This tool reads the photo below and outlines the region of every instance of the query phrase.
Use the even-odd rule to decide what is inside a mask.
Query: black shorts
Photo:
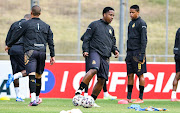
[[[138,77],[139,76],[142,75],[142,74],[147,72],[146,65],[146,58],[144,58],[144,63],[143,64],[139,63],[138,64],[138,60],[140,56],[140,51],[138,50],[134,51],[127,51],[127,55],[125,61],[126,61],[127,71],[127,75],[131,74],[132,73],[136,73]]]
[[[86,72],[87,72],[91,69],[96,69],[97,71],[97,77],[100,78],[105,78],[103,79],[108,80],[109,68],[109,58],[101,56],[99,53],[94,50],[90,50],[88,58],[87,56],[85,60],[86,62]]]
[[[175,58],[176,68],[176,73],[179,72],[180,72],[180,59],[176,58],[178,56],[175,56],[174,60]]]
[[[21,70],[25,70],[24,57],[24,55],[22,54],[18,54],[20,55],[10,55],[10,59],[12,67],[13,73],[13,74],[23,71]]]
[[[28,74],[32,72],[35,72],[39,74],[42,74],[44,70],[46,57],[46,52],[43,52],[34,50],[30,50],[26,52],[25,55],[25,63],[26,73]]]

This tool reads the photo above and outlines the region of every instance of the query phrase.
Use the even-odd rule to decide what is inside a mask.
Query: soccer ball
[[[83,98],[82,102],[82,106],[85,108],[90,108],[95,105],[93,104],[95,103],[93,98],[91,96],[87,96]]]
[[[81,106],[82,105],[82,101],[84,97],[81,95],[75,95],[73,98],[72,102],[74,106]]]

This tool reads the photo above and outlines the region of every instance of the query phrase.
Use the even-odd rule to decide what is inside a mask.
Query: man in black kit
[[[9,88],[10,83],[14,81],[14,87],[16,95],[16,101],[18,102],[22,102],[24,101],[21,97],[19,93],[19,78],[24,77],[27,75],[25,69],[24,58],[23,41],[23,37],[22,37],[13,45],[12,45],[11,49],[8,50],[10,51],[7,51],[10,56],[11,66],[12,64],[13,75],[11,74],[8,75],[8,80],[6,84],[6,87]],[[7,46],[8,41],[10,41],[12,37],[12,36],[17,30],[21,28],[21,24],[25,22],[30,19],[31,19],[31,15],[30,14],[26,14],[23,19],[20,20],[13,23],[10,28],[7,35],[5,43],[6,43]]]
[[[115,58],[118,58],[119,54],[119,51],[116,46],[116,41],[114,33],[114,29],[109,25],[113,19],[114,17],[114,9],[110,7],[105,7],[102,14],[103,14],[103,18],[99,20],[92,22],[88,27],[86,31],[82,37],[81,40],[83,40],[83,46],[82,44],[83,54],[84,58],[85,56],[86,66],[86,70],[87,72],[82,81],[79,88],[75,93],[75,95],[79,95],[81,94],[83,89],[88,87],[90,81],[93,77],[96,73],[97,75],[97,82],[93,89],[91,96],[96,100],[96,99],[100,92],[103,87],[105,81],[108,80],[109,66],[109,57],[111,57],[111,52],[113,52],[115,56]],[[94,104],[94,107],[101,107],[96,104]]]
[[[22,36],[23,36],[25,57],[25,63],[26,73],[28,74],[29,78],[29,85],[31,96],[31,101],[29,105],[30,106],[36,106],[41,103],[39,101],[39,96],[41,88],[41,77],[43,73],[45,64],[46,54],[46,43],[48,43],[50,51],[50,57],[51,55],[50,62],[51,65],[55,63],[55,54],[54,49],[53,34],[51,30],[49,25],[42,21],[39,17],[39,16],[41,13],[41,8],[38,6],[36,5],[32,7],[31,14],[32,19],[22,24],[20,29],[12,36],[12,40],[11,40],[8,42],[6,47],[5,50],[7,50]]]
[[[175,56],[174,57],[176,65],[176,75],[173,81],[173,89],[171,95],[171,101],[173,102],[180,101],[178,98],[177,100],[176,93],[178,92],[176,92],[178,84],[178,82],[180,78],[180,28],[179,28],[176,33],[175,41],[174,48],[174,54]]]
[[[147,42],[147,26],[145,21],[141,19],[141,18],[139,15],[139,6],[137,5],[132,5],[130,8],[130,16],[132,20],[132,22],[131,20],[128,27],[128,31],[127,50],[127,55],[125,60],[126,62],[127,68],[128,82],[128,86],[127,84],[128,90],[127,99],[121,100],[117,103],[121,104],[125,104],[132,103],[131,96],[134,82],[134,72],[139,78],[139,98],[135,101],[133,103],[143,103],[143,97],[145,81],[143,74],[147,72],[146,65],[146,60],[145,53]]]

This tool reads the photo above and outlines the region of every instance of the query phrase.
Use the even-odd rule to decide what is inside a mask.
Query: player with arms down
[[[100,92],[103,87],[105,81],[108,80],[109,66],[109,57],[111,57],[111,52],[113,52],[116,58],[119,56],[119,51],[116,46],[116,42],[114,30],[109,24],[110,24],[114,17],[114,9],[110,7],[105,7],[102,14],[103,14],[103,18],[99,20],[92,22],[88,27],[86,31],[82,37],[81,40],[83,40],[83,46],[82,44],[83,54],[84,58],[85,56],[86,66],[86,70],[87,72],[82,81],[79,88],[75,93],[75,95],[81,94],[83,89],[88,87],[90,81],[96,73],[97,75],[97,82],[93,89],[91,96],[96,100],[96,99]],[[94,107],[100,107],[96,104],[94,104]]]
[[[143,97],[145,81],[143,74],[147,72],[146,65],[146,59],[145,54],[147,42],[147,26],[145,21],[141,19],[141,18],[139,15],[139,6],[137,5],[132,5],[130,8],[130,16],[132,20],[130,22],[128,27],[128,31],[127,50],[127,55],[125,60],[126,62],[128,79],[128,83],[127,87],[128,87],[127,99],[121,100],[117,103],[121,104],[125,104],[132,103],[131,96],[134,82],[134,74],[136,74],[139,78],[139,98],[135,101],[133,103],[143,103]]]

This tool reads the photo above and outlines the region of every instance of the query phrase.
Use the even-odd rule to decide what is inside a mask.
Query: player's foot
[[[24,101],[21,97],[17,97],[16,100],[18,102],[24,102]]]
[[[93,107],[101,107],[95,103],[94,103]]]
[[[38,100],[37,104],[41,104],[42,102],[42,98],[39,98],[39,102]]]
[[[145,102],[141,99],[139,98],[133,102],[131,103],[143,103]]]
[[[10,88],[9,87],[12,81],[14,81],[14,78],[12,74],[9,74],[8,76],[8,80],[6,84],[6,88]]]
[[[176,98],[172,98],[171,101],[174,102],[180,102],[180,100]]]
[[[30,102],[28,106],[37,106],[38,105],[35,100],[32,102]]]
[[[105,101],[106,100],[113,100],[117,99],[117,96],[114,96],[110,95],[106,97],[104,96]]]
[[[132,100],[130,99],[122,99],[124,100],[120,100],[119,99],[118,104],[125,104],[132,103]]]
[[[82,91],[80,90],[76,90],[75,95],[81,95],[82,93]]]

